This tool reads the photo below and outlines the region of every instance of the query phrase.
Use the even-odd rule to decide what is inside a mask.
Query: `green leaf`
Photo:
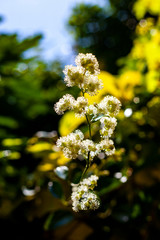
[[[98,195],[101,196],[111,191],[116,189],[117,188],[123,184],[119,181],[117,180],[116,180],[114,181],[108,186],[99,191]]]
[[[101,114],[97,116],[93,116],[91,120],[91,122],[95,122],[99,121],[103,116],[104,118],[104,114]]]
[[[1,116],[0,117],[0,125],[6,127],[13,129],[17,128],[18,126],[18,124],[16,120],[11,117]]]
[[[56,229],[56,228],[64,225],[72,221],[73,219],[73,218],[72,214],[68,211],[58,210],[60,211],[57,211],[52,214],[50,214],[45,223],[44,228],[46,230],[51,230]]]
[[[55,198],[59,198],[62,199],[63,197],[63,192],[62,187],[60,183],[56,181],[52,181],[54,182],[50,182],[48,186],[48,188],[50,192]]]

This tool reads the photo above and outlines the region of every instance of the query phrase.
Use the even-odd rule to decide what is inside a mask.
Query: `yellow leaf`
[[[158,0],[152,0],[154,1],[148,0],[140,0],[136,1],[133,7],[133,11],[135,12],[137,18],[139,19],[143,18],[146,13],[149,12],[151,14],[156,15],[160,13],[160,1]]]
[[[11,152],[10,157],[9,155],[9,159],[12,159],[10,160],[15,159],[20,159],[21,155],[19,152]]]
[[[41,143],[36,143],[38,144],[28,146],[27,149],[29,152],[36,152],[47,151],[52,150],[52,144],[43,142],[39,142]]]
[[[54,153],[50,153],[48,156],[49,159],[51,160],[55,160],[60,156],[60,152],[52,152]]]
[[[63,165],[67,164],[70,160],[71,159],[67,158],[63,155],[62,156],[58,158],[57,163],[59,165]]]
[[[22,144],[23,143],[22,139],[17,138],[13,139],[11,139],[7,138],[9,139],[5,139],[2,141],[2,145],[5,146],[11,146],[9,147],[13,146],[17,146]]]
[[[149,92],[153,92],[158,86],[159,80],[159,73],[155,71],[149,71],[146,75],[146,85],[147,89]]]
[[[114,76],[107,72],[103,71],[102,70],[99,76],[99,79],[101,79],[103,83],[103,88],[98,94],[94,96],[89,96],[91,95],[87,94],[84,96],[88,99],[89,103],[89,104],[93,104],[94,102],[96,103],[100,102],[105,95],[110,94],[114,96],[118,96],[118,92],[119,92],[117,88],[116,87],[115,83],[116,79]]]
[[[59,132],[61,136],[65,136],[72,132],[80,125],[85,121],[85,118],[84,117],[80,118],[76,118],[74,112],[66,112],[60,120],[59,125]]]
[[[137,71],[129,71],[125,72],[120,76],[118,80],[117,85],[119,89],[119,96],[116,96],[122,99],[131,100],[134,96],[134,86],[139,85],[140,85],[141,81],[141,76],[139,72]]]
[[[46,164],[39,165],[37,169],[40,171],[44,172],[48,171],[53,170],[53,164],[49,163],[44,163]]]
[[[70,159],[65,157],[62,151],[57,152],[51,153],[48,155],[49,160],[57,160],[57,164],[60,165],[64,165],[70,161]]]

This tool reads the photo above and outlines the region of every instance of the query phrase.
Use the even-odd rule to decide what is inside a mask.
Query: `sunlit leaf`
[[[2,145],[5,146],[11,146],[9,147],[14,146],[18,146],[23,144],[23,140],[18,138],[9,139],[8,137],[8,139],[4,139],[2,142]]]
[[[47,172],[53,170],[53,164],[49,163],[45,163],[40,165],[39,165],[37,169],[39,171],[43,172]]]
[[[94,96],[89,96],[91,95],[87,94],[85,96],[88,100],[90,105],[91,104],[92,104],[96,102],[96,103],[100,102],[105,95],[110,94],[114,95],[115,96],[119,95],[119,91],[116,87],[115,83],[116,79],[114,76],[107,72],[103,71],[102,70],[99,76],[99,79],[101,79],[103,83],[103,88],[98,94]]]
[[[52,144],[45,142],[40,142],[33,145],[29,145],[27,148],[28,151],[31,152],[37,152],[48,151],[52,150]]]
[[[21,154],[18,152],[11,152],[10,157],[9,155],[9,159],[13,159],[11,160],[16,159],[20,159],[21,158]]]
[[[64,165],[70,161],[70,159],[65,157],[62,151],[60,151],[58,152],[49,153],[48,155],[48,159],[52,160],[56,160],[57,164],[60,165]]]
[[[2,125],[4,127],[8,127],[12,129],[14,129],[18,127],[18,122],[14,119],[10,117],[2,116],[0,116],[0,125]]]
[[[149,92],[153,92],[157,87],[159,82],[159,73],[155,71],[149,71],[146,75],[146,85],[147,89]]]
[[[77,129],[77,127],[85,121],[85,118],[84,117],[80,118],[76,118],[74,112],[66,112],[60,120],[59,125],[59,131],[61,136],[65,136],[72,132],[76,129]]]

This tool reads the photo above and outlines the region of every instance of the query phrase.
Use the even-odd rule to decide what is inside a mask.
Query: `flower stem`
[[[90,150],[88,153],[88,158],[86,160],[86,165],[84,170],[81,176],[80,181],[82,180],[87,171],[90,166]],[[87,114],[85,114],[86,119],[87,121],[89,133],[89,137],[91,141],[92,140],[91,129],[91,124],[89,118]],[[84,96],[85,93],[82,89],[82,95]]]
[[[90,141],[92,139],[91,132],[91,125],[88,117],[87,114],[85,116],[87,121],[89,132]]]
[[[88,152],[88,158],[86,160],[86,165],[84,170],[81,176],[80,181],[82,180],[85,174],[90,166],[90,162],[89,157],[90,159],[90,152]]]
[[[89,135],[91,141],[92,140],[91,131],[91,123],[90,122],[87,114],[85,114],[85,115],[87,122],[89,131]],[[81,89],[82,93],[83,97],[84,97],[85,92],[82,90]]]

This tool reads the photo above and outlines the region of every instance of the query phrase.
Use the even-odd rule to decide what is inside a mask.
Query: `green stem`
[[[86,165],[82,174],[80,180],[81,181],[85,175],[87,171],[90,166],[90,152],[88,152],[88,158],[86,160]],[[91,141],[92,140],[91,129],[91,124],[89,120],[89,118],[87,114],[85,114],[85,116],[87,121],[89,132],[89,136]],[[82,93],[84,97],[85,91],[84,93],[82,89]]]
[[[89,131],[89,135],[91,141],[92,140],[91,131],[91,125],[87,114],[85,114],[85,115],[87,122]],[[82,94],[84,97],[85,91],[84,93],[82,89],[81,92],[82,90]]]
[[[89,131],[89,135],[91,141],[92,140],[91,131],[91,126],[87,113],[85,116],[87,121]]]
[[[84,170],[81,176],[80,181],[82,180],[85,174],[90,166],[90,162],[89,157],[90,159],[90,152],[88,152],[88,158],[86,160],[86,165]]]

